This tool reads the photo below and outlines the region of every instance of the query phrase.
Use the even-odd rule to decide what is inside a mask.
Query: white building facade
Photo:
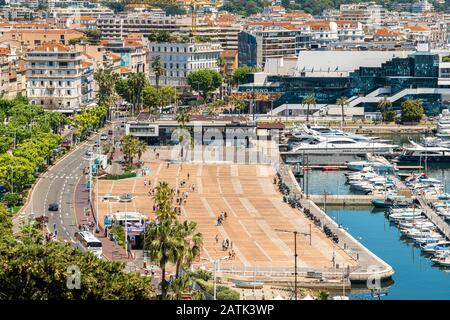
[[[41,105],[46,109],[66,113],[73,113],[79,111],[82,106],[93,102],[92,85],[92,78],[93,68],[82,65],[82,54],[66,46],[59,44],[52,43],[43,45],[28,53],[26,57],[27,95],[31,103],[37,105]]]
[[[165,74],[159,78],[159,84],[165,86],[173,86],[179,88],[188,87],[187,77],[190,72],[205,69],[215,70],[219,72],[219,68],[217,63],[222,49],[220,43],[211,43],[207,42],[203,43],[149,43],[150,55],[150,84],[156,85],[156,77],[152,67],[152,64],[156,56],[159,56],[165,70]]]

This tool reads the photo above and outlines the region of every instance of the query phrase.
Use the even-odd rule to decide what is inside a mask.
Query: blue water
[[[441,269],[433,265],[429,258],[421,255],[420,249],[414,247],[412,243],[408,243],[400,239],[400,234],[394,225],[390,225],[388,220],[385,219],[383,212],[372,212],[370,208],[365,209],[346,207],[328,207],[327,210],[329,215],[339,221],[353,236],[361,241],[361,243],[394,268],[395,273],[393,277],[394,283],[383,290],[389,294],[381,299],[416,299],[420,300],[425,299],[450,299],[450,270]],[[351,294],[351,299],[373,299],[370,293],[364,294]]]
[[[350,189],[350,185],[345,184],[346,180],[345,174],[343,173],[347,171],[330,171],[312,170],[308,173],[309,177],[309,194],[324,194],[324,192],[335,194],[345,195],[354,194],[362,194],[357,191]],[[300,187],[302,187],[302,178],[298,179]]]

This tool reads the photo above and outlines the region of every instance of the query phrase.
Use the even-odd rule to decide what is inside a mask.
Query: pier
[[[340,241],[334,246],[340,249],[347,253],[354,261],[356,265],[348,270],[348,278],[353,282],[364,282],[374,277],[378,277],[382,280],[390,279],[394,273],[393,268],[388,264],[374,254],[364,246],[356,239],[325,213],[313,200],[313,198],[306,198],[296,180],[292,172],[287,165],[283,165],[280,171],[283,178],[291,189],[291,195],[298,196],[303,207],[308,209],[325,224],[339,237]],[[350,196],[346,195],[336,196],[342,199]],[[363,197],[369,197],[373,200],[373,196],[360,196]],[[356,196],[357,202],[361,199]],[[364,198],[364,201],[368,201],[368,198]]]
[[[423,212],[428,219],[435,224],[442,234],[444,234],[447,239],[450,240],[450,225],[445,222],[433,209],[429,207],[425,199],[420,197],[419,196],[418,200],[423,210]]]

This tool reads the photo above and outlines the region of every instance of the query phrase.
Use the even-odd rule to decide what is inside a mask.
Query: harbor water
[[[424,255],[419,248],[414,246],[412,242],[402,237],[397,227],[386,218],[383,210],[376,210],[366,206],[357,207],[345,206],[327,206],[327,214],[344,227],[350,233],[371,251],[392,266],[395,271],[392,282],[388,284],[383,284],[382,295],[381,299],[393,300],[398,299],[416,299],[420,300],[433,299],[450,299],[450,268],[443,268],[436,265],[431,261],[429,256]],[[313,170],[308,173],[308,189],[310,194],[335,194],[344,195],[359,194],[346,183],[345,171],[327,171]],[[426,171],[428,176],[442,181],[446,192],[450,194],[450,164],[427,164]],[[401,145],[407,144],[409,139],[419,142],[423,141],[424,135],[382,135],[381,138],[391,140],[395,143]],[[350,299],[375,299],[369,291],[363,287],[352,290]],[[401,171],[403,173],[420,173],[425,170],[417,170]],[[303,184],[302,178],[299,178],[299,185]]]
[[[450,269],[446,270],[434,265],[429,258],[421,254],[420,249],[403,239],[396,226],[390,223],[385,217],[383,211],[375,211],[368,207],[364,208],[335,206],[327,206],[327,214],[340,223],[356,238],[371,251],[393,267],[395,271],[393,278],[393,283],[381,290],[388,293],[380,299],[420,299],[450,299]],[[351,293],[350,299],[374,299],[370,293]]]

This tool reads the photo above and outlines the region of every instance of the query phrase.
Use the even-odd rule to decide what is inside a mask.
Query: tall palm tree
[[[181,300],[183,292],[184,293],[186,293],[191,290],[192,285],[192,281],[188,275],[185,275],[180,277],[176,278],[171,277],[170,281],[168,297],[168,299],[173,300]]]
[[[130,103],[131,101],[133,108],[133,115],[136,110],[140,111],[141,107],[142,98],[143,90],[147,82],[146,78],[144,73],[140,72],[135,72],[137,73],[131,73],[128,77],[128,86],[130,89],[131,99]]]
[[[130,165],[133,163],[133,159],[134,157],[138,152],[138,148],[139,140],[132,135],[128,134],[130,135],[126,135],[121,139],[122,147],[123,151],[126,156],[128,161]]]
[[[159,89],[159,81],[161,76],[164,75],[165,71],[163,64],[161,61],[161,57],[158,55],[157,57],[156,55],[151,65],[155,75],[156,88],[157,86]]]
[[[379,100],[377,105],[378,109],[382,110],[383,115],[383,119],[384,117],[385,112],[391,108],[392,104],[392,102],[385,96],[380,100]]]
[[[349,104],[347,102],[347,97],[343,96],[342,97],[338,98],[336,102],[337,105],[341,106],[341,115],[342,119],[341,124],[341,130],[345,120],[344,106]]]
[[[176,116],[176,120],[178,123],[181,130],[181,134],[179,138],[180,143],[182,143],[184,141],[184,137],[183,135],[185,127],[186,129],[186,124],[190,122],[190,115],[187,109],[185,108],[181,109],[179,109]],[[184,148],[182,144],[181,151],[181,157],[183,157],[184,153]]]
[[[314,106],[316,105],[316,101],[313,95],[308,95],[304,97],[302,101],[302,104],[307,106],[307,115],[306,122],[309,123],[309,111],[310,105]]]
[[[177,224],[177,234],[183,239],[180,243],[180,245],[175,252],[176,268],[176,278],[178,278],[181,270],[181,267],[185,265],[189,267],[194,260],[200,255],[202,244],[203,246],[203,237],[201,233],[197,232],[197,223],[190,221],[186,221]]]
[[[148,148],[147,144],[141,141],[139,141],[137,146],[137,150],[138,160],[139,161],[141,160],[142,154],[146,152]]]
[[[158,264],[161,269],[161,299],[165,299],[167,294],[168,284],[166,280],[166,267],[168,263],[174,262],[174,252],[179,247],[180,243],[179,237],[175,233],[175,229],[173,228],[171,220],[162,219],[157,222],[153,221],[147,226],[145,238],[144,247],[147,251],[151,260]]]
[[[172,204],[174,195],[173,191],[170,187],[167,182],[162,181],[156,188],[156,192],[153,199],[158,208],[156,214],[159,220],[164,220],[175,221],[177,216],[174,209]]]
[[[226,64],[227,66],[225,59],[224,59],[221,57],[219,57],[217,61],[217,64],[219,68],[219,72],[221,75],[223,79],[225,79],[227,75],[226,72]],[[223,96],[223,82],[220,86],[220,97],[222,100]]]

